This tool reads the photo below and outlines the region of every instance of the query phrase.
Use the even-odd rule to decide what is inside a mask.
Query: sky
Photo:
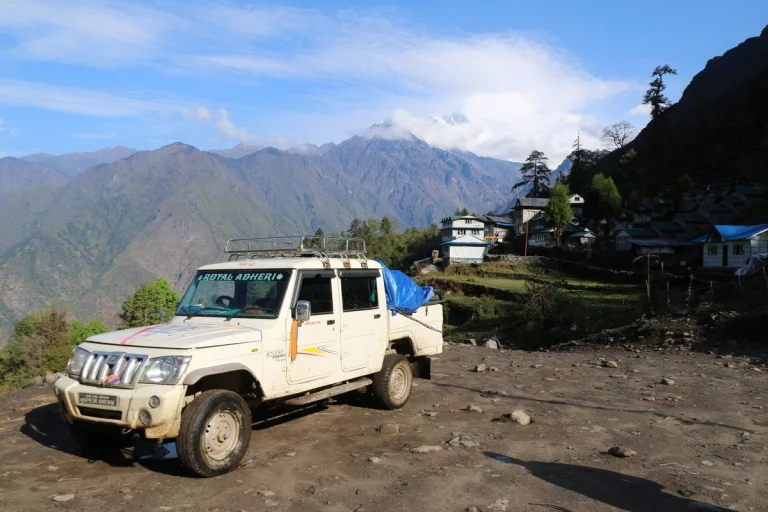
[[[0,156],[87,151],[118,145],[150,150],[179,140],[203,149],[230,147],[238,143],[292,147],[307,143],[339,142],[386,120],[436,146],[469,150],[484,156],[521,161],[534,149],[544,151],[555,164],[566,155],[578,133],[586,147],[599,147],[602,127],[626,119],[639,129],[649,120],[641,99],[655,65],[670,64],[679,74],[668,78],[667,97],[676,102],[688,82],[711,58],[760,33],[768,19],[768,2],[762,0],[570,1],[453,1],[449,0],[285,2],[171,1],[1,0],[0,5]],[[434,120],[455,112],[466,116],[470,122],[456,125]]]

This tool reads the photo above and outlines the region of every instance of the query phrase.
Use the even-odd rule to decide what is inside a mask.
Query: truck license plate
[[[105,406],[118,407],[118,397],[106,395],[86,393],[80,393],[78,399],[78,403],[84,405],[90,405]]]

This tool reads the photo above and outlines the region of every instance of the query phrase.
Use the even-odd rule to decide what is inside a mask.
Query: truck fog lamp
[[[157,396],[151,396],[148,403],[151,408],[156,408],[160,405],[161,401],[159,397]]]
[[[139,412],[139,420],[144,426],[148,426],[151,424],[152,420],[151,413],[146,409],[141,409]]]

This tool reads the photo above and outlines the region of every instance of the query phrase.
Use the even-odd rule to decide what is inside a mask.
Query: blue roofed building
[[[715,225],[710,232],[692,241],[696,244],[703,244],[703,266],[710,268],[736,268],[744,266],[752,255],[768,253],[768,223],[748,226],[730,225]]]

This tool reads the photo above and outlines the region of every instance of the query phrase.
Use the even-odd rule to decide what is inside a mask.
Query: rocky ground
[[[118,454],[84,455],[71,441],[57,411],[50,386],[34,387],[0,397],[0,510],[250,511],[454,511],[477,510],[600,512],[605,511],[655,512],[717,509],[694,505],[701,501],[735,511],[768,511],[768,371],[766,354],[689,352],[666,347],[649,351],[611,350],[568,353],[520,352],[451,345],[433,364],[433,381],[417,381],[412,398],[402,411],[378,411],[366,396],[357,392],[309,409],[276,411],[255,418],[250,449],[242,469],[218,478],[202,480],[186,477],[175,460],[146,444]]]

